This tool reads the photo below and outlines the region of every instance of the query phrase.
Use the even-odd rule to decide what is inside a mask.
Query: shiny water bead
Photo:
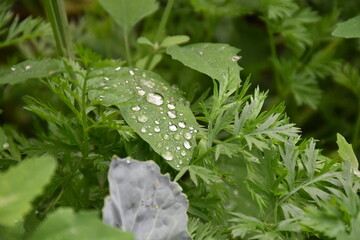
[[[176,112],[177,111],[168,111],[167,113],[170,118],[175,119],[177,117]]]
[[[32,66],[28,65],[26,67],[25,65],[25,70],[28,70],[32,68],[30,67]]]
[[[173,104],[169,104],[171,103],[167,104],[168,109],[173,110],[175,109],[175,105]]]
[[[191,147],[191,145],[189,141],[184,141],[184,143],[183,144],[186,149],[190,149]]]
[[[232,59],[232,61],[238,61],[240,58],[240,56],[233,56]]]
[[[140,96],[146,95],[144,94],[147,93],[143,90],[138,90],[137,94]]]
[[[115,67],[115,71],[118,71],[122,68],[120,66],[116,68]]]
[[[155,132],[160,132],[161,131],[159,127],[157,125],[154,129]]]
[[[138,106],[135,106],[131,108],[133,111],[138,111],[142,109]]]
[[[133,77],[134,73],[132,70],[131,70],[129,71],[130,75],[132,75]]]
[[[141,130],[142,134],[143,133],[147,132],[146,128],[144,126]]]
[[[181,120],[178,124],[179,127],[181,128],[185,128],[186,126],[187,125],[183,122]]]
[[[192,138],[192,134],[188,132],[184,133],[184,138],[188,140],[190,140]]]
[[[171,152],[169,151],[165,151],[161,156],[166,160],[171,161],[173,158],[173,156]]]
[[[146,100],[150,103],[155,105],[159,105],[158,106],[163,104],[163,100],[164,101],[162,96],[158,94],[154,93],[150,93],[146,96]]]
[[[177,131],[177,127],[174,125],[170,125],[169,128],[169,130],[174,132]]]
[[[148,117],[144,115],[141,115],[137,117],[137,120],[142,123],[144,123],[148,121]]]

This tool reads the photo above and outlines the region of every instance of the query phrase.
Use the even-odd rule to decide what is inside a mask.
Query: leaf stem
[[[169,17],[174,4],[174,0],[168,0],[168,1],[163,14],[155,37],[155,41],[159,41],[161,36],[165,31],[165,28]]]
[[[127,62],[128,60],[128,64],[131,68],[133,66],[132,62],[132,58],[129,44],[129,30],[128,32],[127,28],[123,28],[123,34],[125,47]]]

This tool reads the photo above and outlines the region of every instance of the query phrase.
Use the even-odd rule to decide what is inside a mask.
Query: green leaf
[[[343,22],[339,23],[338,23],[335,29],[332,33],[333,36],[341,37],[346,38],[359,38],[360,36],[360,15]]]
[[[8,69],[4,69],[0,71],[0,84],[16,84],[28,80],[28,79],[48,77],[56,73],[61,72],[65,70],[64,66],[61,60],[55,59],[45,59],[41,60],[27,60],[16,65],[15,65]]]
[[[196,186],[198,186],[198,183],[197,178],[199,178],[203,180],[206,184],[217,183],[222,182],[221,178],[218,176],[212,171],[206,168],[200,166],[192,165],[191,165],[188,170],[189,170],[190,177]]]
[[[108,177],[110,186],[110,197],[106,200],[103,212],[103,219],[106,224],[115,227],[119,227],[123,230],[133,232],[137,239],[160,240],[170,239],[185,240],[191,239],[187,230],[187,212],[188,202],[185,195],[181,191],[181,187],[175,182],[171,182],[168,174],[164,175],[160,174],[160,168],[152,161],[143,162],[127,158],[126,159],[114,158],[111,163]]]
[[[214,79],[218,80],[223,86],[227,86],[230,92],[234,92],[241,82],[239,74],[242,68],[236,63],[240,58],[237,54],[240,50],[227,44],[209,43],[199,43],[182,47],[174,46],[168,48],[167,53],[172,56],[172,58],[181,62],[185,65],[209,76]]]
[[[160,46],[166,48],[172,46],[177,45],[188,42],[191,39],[188,36],[184,35],[178,35],[176,36],[169,36],[165,37],[163,41],[161,42]]]
[[[55,160],[49,156],[43,156],[41,157],[31,158],[11,168],[6,172],[0,174],[0,224],[11,226],[15,224],[15,222],[22,218],[31,208],[31,201],[36,196],[42,192],[43,188],[48,182],[56,167]]]
[[[140,37],[137,39],[137,43],[144,45],[147,45],[153,47],[155,46],[155,44],[151,42],[148,38],[144,37]]]
[[[102,6],[110,15],[115,21],[118,24],[126,30],[124,31],[129,31],[132,27],[142,19],[157,10],[158,6],[155,0],[130,0],[132,1],[126,0],[97,0]]]
[[[181,96],[180,91],[176,88],[172,87],[158,75],[152,72],[135,69],[116,67],[118,68],[105,68],[94,71],[89,74],[90,78],[88,82],[94,90],[89,93],[89,97],[93,100],[94,104],[111,105],[116,105],[121,111],[122,115],[125,120],[141,138],[148,142],[154,150],[164,158],[173,168],[178,169],[188,165],[192,157],[193,150],[196,144],[196,136],[198,125],[194,116],[188,105],[190,104]]]
[[[125,240],[134,240],[133,234],[124,232],[105,225],[100,220],[96,211],[91,211],[75,213],[72,209],[65,208],[61,208],[48,216],[42,224],[40,225],[31,238],[31,240],[50,240],[54,239],[63,240],[86,240],[90,239],[103,240],[116,240],[120,239]]]
[[[344,137],[338,133],[337,136],[337,143],[339,148],[338,152],[341,158],[345,161],[349,162],[356,176],[360,177],[360,172],[358,169],[359,164],[355,154],[353,150],[352,145],[348,143]]]

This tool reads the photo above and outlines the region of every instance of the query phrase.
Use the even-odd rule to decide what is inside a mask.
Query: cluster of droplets
[[[23,68],[25,69],[21,69],[27,71],[31,69],[33,67],[31,65],[27,65]],[[14,66],[13,65],[10,69],[12,70],[10,71],[15,71],[18,69]]]

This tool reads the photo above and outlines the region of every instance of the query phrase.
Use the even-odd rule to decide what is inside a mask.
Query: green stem
[[[72,58],[73,56],[70,41],[70,37],[68,29],[68,25],[66,13],[63,1],[61,0],[45,0],[44,3],[46,13],[52,27],[53,32],[59,55],[63,57]]]
[[[159,41],[161,36],[165,31],[165,28],[169,17],[174,4],[174,0],[168,0],[168,1],[163,14],[155,37],[155,41]]]
[[[129,34],[126,28],[125,29],[124,27],[123,32],[125,47],[126,55],[129,67],[130,66],[132,66],[132,59],[130,50],[129,41]]]
[[[83,158],[86,158],[88,156],[89,152],[89,142],[88,137],[89,139],[88,132],[88,122],[86,110],[87,106],[86,102],[87,98],[86,99],[87,93],[86,95],[87,83],[87,78],[88,77],[84,78],[82,89],[81,104],[81,116],[82,120],[83,136],[83,143],[82,154]]]

